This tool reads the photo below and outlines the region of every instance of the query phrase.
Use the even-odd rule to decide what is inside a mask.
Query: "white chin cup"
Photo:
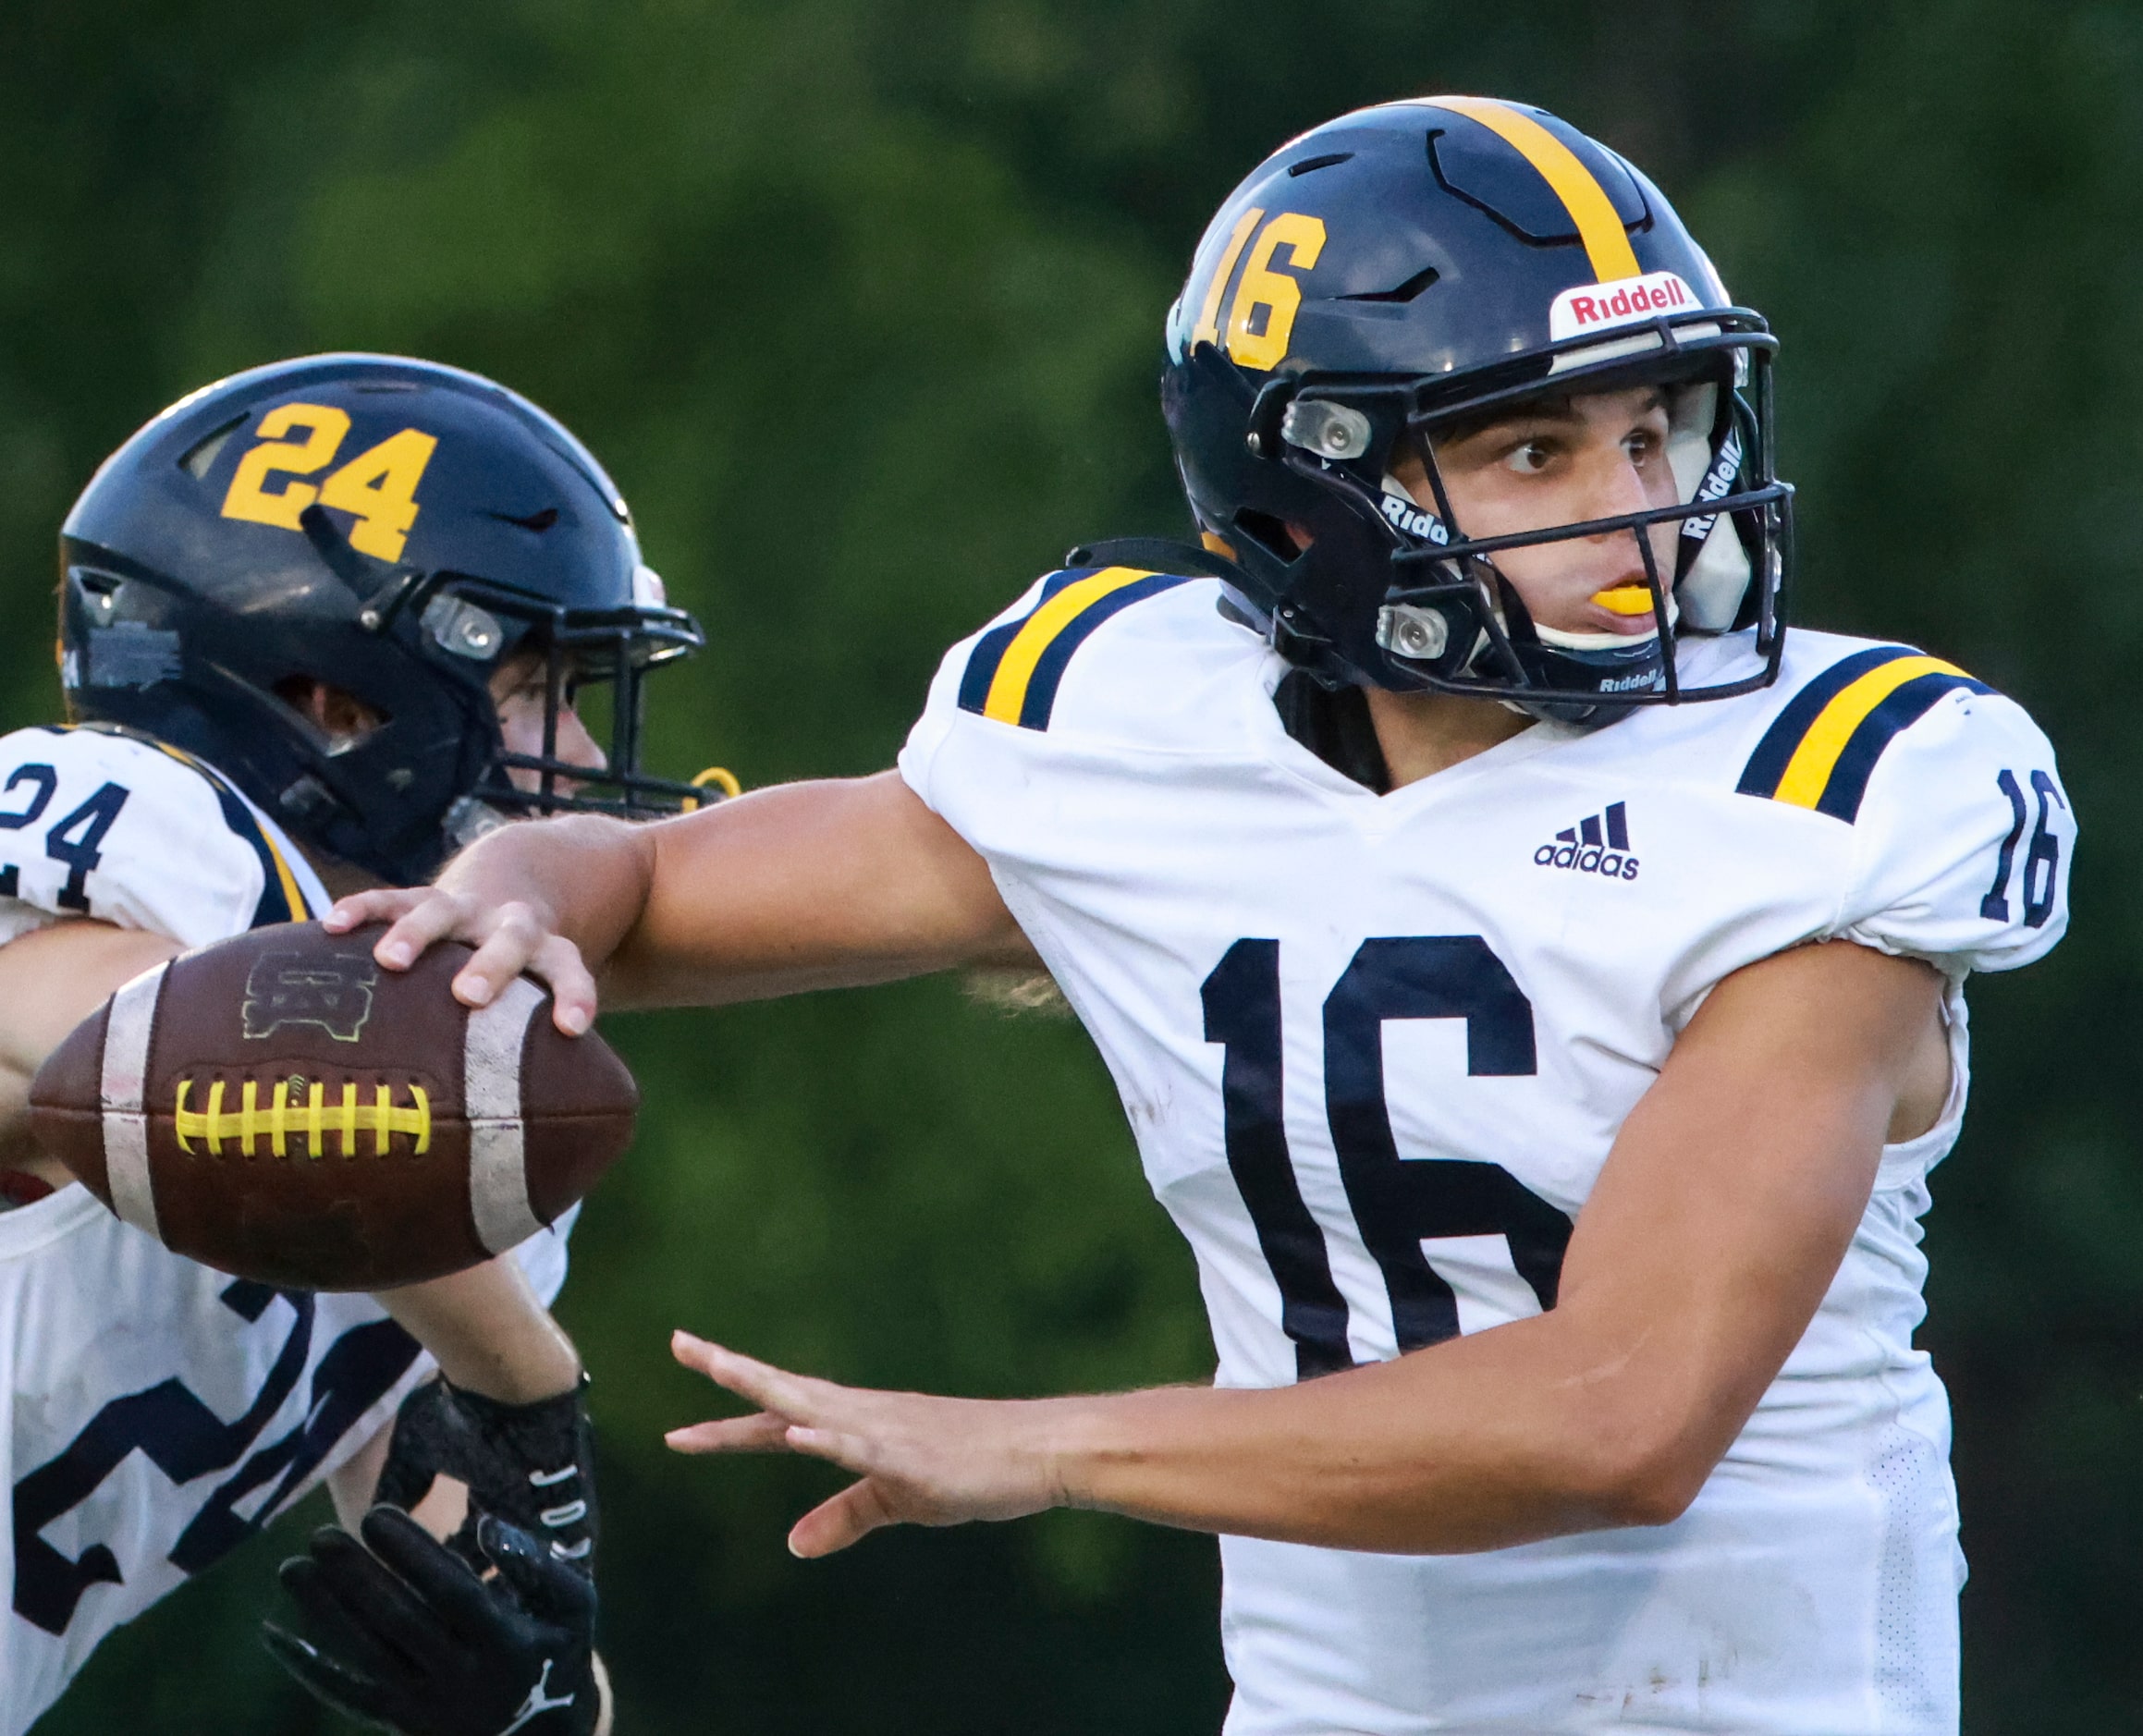
[[[1606,651],[1638,644],[1658,636],[1657,625],[1639,634],[1621,634],[1610,632],[1577,632],[1546,627],[1535,622],[1535,632],[1541,642],[1555,649],[1574,652]],[[1674,593],[1667,596],[1668,624],[1672,627],[1678,624],[1681,613]]]

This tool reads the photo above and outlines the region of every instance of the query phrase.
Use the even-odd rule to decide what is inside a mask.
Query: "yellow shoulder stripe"
[[[1892,693],[1910,681],[1934,673],[1969,679],[1957,666],[1929,655],[1901,656],[1857,678],[1831,699],[1811,725],[1789,761],[1772,799],[1812,810],[1818,805],[1839,760],[1858,727]]]
[[[1091,606],[1134,583],[1153,576],[1145,569],[1108,567],[1064,586],[1030,615],[1006,647],[989,686],[982,710],[984,715],[1003,723],[1019,724],[1026,705],[1028,690],[1042,657],[1059,634]]]
[[[1605,283],[1643,275],[1625,227],[1598,178],[1561,140],[1531,118],[1500,103],[1476,97],[1441,96],[1427,100],[1427,104],[1465,116],[1488,128],[1514,148],[1537,170],[1564,205],[1577,227],[1597,280]]]
[[[1953,693],[1990,694],[1993,691],[1953,665],[1904,645],[1874,645],[1842,657],[1808,679],[1787,700],[1757,741],[1735,787],[1739,793],[1772,800],[1854,824],[1868,784],[1890,742]]]

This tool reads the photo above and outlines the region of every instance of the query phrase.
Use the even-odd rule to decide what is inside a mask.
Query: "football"
[[[443,942],[405,973],[382,971],[371,954],[379,928],[336,935],[312,923],[259,929],[175,959],[124,985],[50,1056],[31,1084],[31,1119],[37,1140],[117,1215],[176,1252],[241,1278],[315,1290],[383,1290],[462,1270],[518,1244],[578,1201],[630,1143],[639,1099],[631,1072],[598,1035],[566,1038],[551,1022],[549,993],[525,975],[483,1009],[464,1008],[447,988],[471,949]]]

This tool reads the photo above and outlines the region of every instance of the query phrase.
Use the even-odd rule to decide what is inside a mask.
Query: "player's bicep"
[[[1603,1357],[1625,1358],[1637,1408],[1653,1412],[1680,1468],[1698,1483],[1733,1439],[1813,1317],[1868,1205],[1887,1133],[1941,1020],[1941,979],[1930,966],[1843,942],[1802,947],[1750,965],[1720,984],[1681,1036],[1656,1082],[1628,1117],[1571,1239],[1559,1305],[1599,1340]]]
[[[644,913],[608,969],[617,998],[642,1005],[683,999],[743,999],[814,987],[859,984],[970,963],[1024,960],[1033,957],[980,856],[915,795],[896,772],[863,778],[804,782],[762,790],[651,829],[653,869]]]

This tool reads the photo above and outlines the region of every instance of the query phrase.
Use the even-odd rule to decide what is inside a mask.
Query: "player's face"
[[[1666,454],[1670,414],[1661,390],[1646,386],[1537,402],[1437,445],[1435,454],[1456,523],[1468,538],[1502,536],[1674,505],[1680,496]],[[1505,550],[1495,560],[1539,625],[1566,631],[1638,636],[1655,628],[1641,554],[1632,532],[1624,532]],[[1410,448],[1394,460],[1392,473],[1426,509],[1437,510],[1425,465]],[[1663,576],[1672,573],[1674,526],[1671,521],[1651,527],[1653,554]]]
[[[511,656],[494,672],[489,682],[504,744],[508,752],[530,755],[543,754],[547,673],[544,654],[530,648]],[[585,727],[573,706],[568,703],[558,711],[555,757],[570,764],[598,771],[606,765],[606,757]],[[516,788],[532,793],[540,788],[541,774],[525,767],[509,768],[508,775]],[[556,787],[568,795],[580,786],[560,778]]]

